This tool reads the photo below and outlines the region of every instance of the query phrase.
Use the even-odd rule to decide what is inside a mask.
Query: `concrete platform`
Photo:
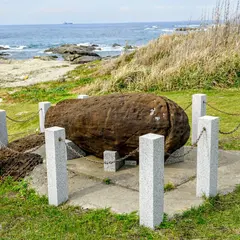
[[[134,211],[138,211],[138,198],[139,194],[138,189],[139,185],[138,180],[138,174],[139,170],[138,166],[134,167],[126,166],[116,173],[103,172],[103,160],[88,155],[88,159],[84,158],[68,161],[69,185],[69,200],[67,204],[80,206],[84,208],[111,208],[113,212],[122,213],[129,213]],[[171,216],[176,213],[180,213],[195,206],[199,206],[204,200],[195,197],[196,187],[195,174],[196,176],[196,148],[190,154],[185,157],[185,161],[183,162],[165,166],[165,183],[173,183],[177,188],[169,192],[165,193],[164,204],[164,212]],[[218,186],[220,193],[225,194],[233,191],[236,185],[240,183],[240,152],[234,151],[224,151],[220,151]],[[47,195],[47,183],[46,166],[43,164],[36,167],[29,177],[31,186],[36,189],[37,193]],[[111,180],[111,185],[106,185],[103,180],[107,178]],[[188,146],[184,151],[188,151]]]

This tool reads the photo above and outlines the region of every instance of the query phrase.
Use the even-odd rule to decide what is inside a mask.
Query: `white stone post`
[[[90,97],[87,95],[78,95],[77,99],[86,99]]]
[[[140,137],[139,162],[140,166],[139,179],[139,206],[140,224],[153,229],[161,223],[163,219],[164,195],[164,136],[153,134],[148,134]]]
[[[53,127],[45,130],[46,154],[47,169],[48,189],[48,196],[49,204],[52,205],[58,206],[68,200],[68,184],[67,161],[67,154],[65,142],[65,129],[58,127]]]
[[[6,115],[6,111],[4,110],[0,110],[0,148],[1,150],[1,146],[2,144],[6,146],[8,143],[8,139],[7,126]]]
[[[206,130],[203,134],[198,143],[197,154],[197,182],[196,193],[197,197],[201,197],[204,195],[207,197],[213,197],[217,195],[217,189],[218,167],[218,157],[219,151],[218,146],[219,124],[219,117],[204,116],[204,117],[199,118],[199,126],[198,131],[199,137],[204,127]]]
[[[192,143],[193,145],[196,141],[198,137],[198,123],[199,117],[205,116],[206,114],[206,105],[207,104],[203,103],[207,101],[207,96],[204,94],[196,94],[192,96]]]
[[[40,102],[39,105],[39,116],[40,132],[43,133],[44,133],[45,129],[45,117],[48,110],[51,106],[51,103],[49,102]]]

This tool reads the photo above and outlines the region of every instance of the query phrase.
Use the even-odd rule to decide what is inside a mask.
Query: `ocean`
[[[96,52],[103,57],[110,56],[120,55],[126,43],[133,46],[142,46],[146,44],[151,40],[155,39],[164,34],[171,34],[177,27],[193,26],[191,27],[200,26],[199,22],[173,22],[150,22],[146,23],[130,23],[108,24],[70,24],[48,25],[10,25],[8,26],[0,25],[0,47],[9,48],[6,50],[0,50],[0,52],[9,54],[8,58],[17,59],[28,59],[37,56],[48,55],[43,51],[51,47],[58,46],[64,44],[75,44],[86,45],[97,44],[101,50],[97,50]],[[112,47],[116,43],[122,46]]]

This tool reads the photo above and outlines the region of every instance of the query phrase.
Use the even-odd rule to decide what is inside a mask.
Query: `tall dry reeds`
[[[165,91],[198,88],[231,87],[240,87],[240,15],[239,0],[236,6],[232,7],[229,0],[218,1],[213,13],[213,19],[208,27],[204,28],[210,21],[203,22],[199,31],[191,31],[186,34],[175,33],[171,35],[164,35],[152,41],[147,45],[129,54],[125,54],[118,58],[109,62],[105,62],[98,75],[109,75],[110,77],[108,81],[99,80],[92,88],[93,91],[113,92],[126,90],[133,91],[148,91],[161,90]]]

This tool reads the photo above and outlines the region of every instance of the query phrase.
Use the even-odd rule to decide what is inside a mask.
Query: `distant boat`
[[[72,25],[74,23],[68,22],[64,22],[65,25]]]

